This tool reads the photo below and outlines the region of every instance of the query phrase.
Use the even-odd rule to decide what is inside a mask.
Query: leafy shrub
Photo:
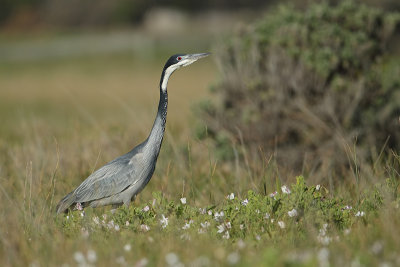
[[[357,154],[356,161],[370,159],[384,146],[395,149],[400,149],[400,135],[398,117],[400,110],[400,69],[398,61],[392,59],[387,48],[399,25],[399,14],[386,12],[350,1],[341,1],[338,5],[314,4],[304,11],[297,10],[288,6],[282,6],[274,12],[270,12],[259,22],[226,41],[217,51],[218,61],[222,76],[221,82],[213,89],[222,98],[219,105],[209,103],[201,108],[206,121],[209,136],[214,138],[226,157],[233,154],[226,153],[226,144],[244,144],[254,156],[260,149],[270,154],[275,153],[278,164],[299,172],[303,168],[316,171],[323,176],[332,173],[341,173],[349,168],[349,158]],[[357,142],[357,151],[353,151],[353,146]]]

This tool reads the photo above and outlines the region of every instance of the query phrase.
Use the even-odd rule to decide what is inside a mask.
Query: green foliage
[[[336,5],[330,5],[326,3],[310,5],[304,12],[288,6],[282,6],[276,10],[270,12],[260,21],[245,31],[239,33],[221,45],[217,52],[221,68],[222,80],[215,88],[216,93],[220,95],[222,103],[203,106],[203,115],[207,122],[208,135],[214,139],[217,147],[226,158],[227,147],[233,144],[244,144],[255,156],[261,147],[267,153],[274,153],[279,164],[291,170],[313,170],[315,176],[328,177],[333,173],[343,174],[344,171],[374,157],[372,151],[379,150],[386,144],[388,148],[400,149],[400,135],[398,129],[398,114],[400,110],[400,68],[398,62],[387,48],[400,22],[400,17],[398,13],[387,12],[352,1],[341,1]],[[354,150],[353,143],[357,144]]]
[[[80,234],[90,236],[93,240],[97,236],[122,236],[135,234],[137,238],[161,235],[180,240],[207,240],[217,245],[246,244],[251,251],[255,250],[261,252],[261,263],[281,261],[291,262],[291,258],[278,256],[276,250],[272,247],[267,246],[262,253],[263,244],[287,244],[287,248],[300,246],[304,248],[309,246],[324,247],[346,247],[349,242],[348,236],[354,236],[350,240],[359,238],[352,235],[363,228],[377,227],[376,222],[383,210],[399,209],[390,203],[394,200],[392,195],[387,193],[395,189],[392,183],[399,182],[390,178],[386,183],[378,184],[370,190],[363,193],[357,203],[351,203],[354,199],[335,197],[331,196],[327,189],[320,186],[307,186],[303,177],[299,176],[295,184],[284,186],[277,191],[269,195],[262,195],[250,190],[242,199],[230,194],[222,203],[214,207],[200,208],[181,202],[169,201],[163,197],[161,193],[153,193],[153,200],[138,207],[133,206],[120,208],[114,213],[107,212],[98,218],[89,208],[85,216],[81,211],[74,211],[63,218],[59,218],[61,227],[66,235],[76,237]],[[344,259],[346,255],[338,254],[330,263],[334,264]],[[317,259],[317,255],[313,255],[302,264],[311,264]],[[258,263],[250,257],[246,260],[250,263]],[[153,255],[156,259],[159,255]]]

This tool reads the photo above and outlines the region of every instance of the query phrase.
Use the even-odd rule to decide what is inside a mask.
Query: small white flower
[[[229,231],[226,231],[224,235],[223,234],[222,238],[227,239],[231,238],[230,237]]]
[[[296,209],[293,209],[289,211],[288,212],[289,217],[295,217],[299,214],[298,213]]]
[[[221,212],[217,213],[219,212],[215,212],[214,214],[214,218],[217,222],[218,221],[223,217],[224,217],[224,213],[222,210]]]
[[[212,216],[212,211],[210,209],[208,212],[208,215]]]
[[[131,243],[130,245],[129,243],[125,245],[124,248],[125,251],[128,252],[131,250]]]
[[[175,253],[171,252],[171,253],[166,254],[165,259],[168,265],[171,266],[177,266],[180,262],[178,257]]]
[[[347,205],[343,207],[342,210],[351,210],[352,208],[352,206]]]
[[[261,210],[257,209],[254,211],[258,214],[261,212],[259,211]]]
[[[275,200],[275,198],[278,193],[277,191],[274,192],[269,194],[269,197],[274,198]]]
[[[67,215],[66,218],[69,219],[69,215]]]
[[[93,222],[98,225],[99,223],[100,225],[99,217],[95,216],[93,218]]]
[[[107,215],[105,214],[102,215],[103,220],[106,220],[107,219]]]
[[[114,227],[115,231],[119,231],[120,229],[120,227],[117,223]]]
[[[226,223],[225,224],[225,225],[227,229],[231,229],[231,224],[232,223],[228,222]]]
[[[239,253],[235,252],[230,253],[227,257],[227,260],[228,264],[232,265],[236,265],[239,261],[240,260],[240,256]]]
[[[264,217],[265,219],[269,219],[270,218],[270,214],[268,213],[266,213]]]
[[[271,219],[270,222],[273,223],[274,223],[274,219]]]
[[[239,228],[240,226],[240,230],[243,230],[245,228],[244,224],[240,224]]]
[[[363,217],[365,214],[365,212],[363,211],[359,211],[354,215],[357,217]]]
[[[75,260],[78,264],[85,264],[86,262],[85,255],[84,257],[83,253],[78,251],[79,252],[75,252],[73,256]]]
[[[232,200],[236,197],[235,196],[234,193],[232,193],[228,195],[227,198],[227,199]]]
[[[316,186],[316,190],[319,191],[321,186],[319,184],[317,185]]]
[[[130,225],[129,221],[126,221],[125,224],[125,226],[129,226]]]
[[[77,210],[82,211],[83,209],[83,208],[80,202],[77,202],[75,208]]]
[[[249,202],[247,198],[246,199],[241,202],[241,203],[243,206],[247,206]]]
[[[143,209],[144,212],[146,212],[150,210],[149,206],[146,205]]]
[[[203,215],[206,214],[206,209],[204,208],[199,208],[200,215],[201,214]]]
[[[81,217],[84,217],[85,216],[85,212],[83,211],[81,211],[80,214]]]
[[[256,235],[256,238],[255,236],[256,240],[260,241],[261,240],[261,236],[260,235]]]
[[[284,229],[285,227],[285,223],[282,221],[278,221],[278,224],[281,229]]]
[[[146,232],[150,230],[150,227],[149,226],[145,224],[141,224],[140,227],[141,231]],[[167,224],[168,226],[168,221]],[[165,228],[164,226],[163,228]]]
[[[89,251],[88,249],[87,256],[87,260],[91,263],[93,263],[97,261],[97,256],[95,251],[90,249]]]
[[[190,223],[185,223],[185,225],[181,228],[184,230],[191,228],[190,227]]]
[[[180,199],[181,203],[185,205],[186,203],[186,198],[184,197]]]
[[[217,233],[223,233],[225,231],[225,227],[224,224],[219,225],[217,226],[218,230]]]
[[[160,221],[162,228],[166,228],[168,225],[168,218],[164,216],[166,215],[162,214],[162,219]]]
[[[207,221],[203,222],[205,223],[200,223],[201,227],[204,228],[208,228],[210,225],[211,224]]]
[[[291,190],[285,185],[284,185],[281,187],[282,193],[286,194],[290,194],[291,192]]]

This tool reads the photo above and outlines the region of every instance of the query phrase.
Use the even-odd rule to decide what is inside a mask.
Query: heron
[[[79,209],[87,207],[97,207],[111,205],[116,208],[122,205],[130,206],[129,205],[149,182],[155,170],[156,164],[161,147],[164,135],[166,122],[168,101],[167,85],[170,77],[173,72],[182,67],[190,65],[199,59],[208,56],[210,53],[200,53],[196,54],[177,54],[170,57],[167,61],[161,74],[160,85],[160,96],[157,114],[150,132],[146,140],[141,143],[125,154],[109,162],[94,172],[81,183],[78,187],[61,199],[56,208],[57,215],[66,211],[75,206]]]

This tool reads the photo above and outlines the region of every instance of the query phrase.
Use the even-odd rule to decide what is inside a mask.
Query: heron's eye
[[[183,58],[179,56],[180,57],[177,57],[178,62],[179,61]]]

